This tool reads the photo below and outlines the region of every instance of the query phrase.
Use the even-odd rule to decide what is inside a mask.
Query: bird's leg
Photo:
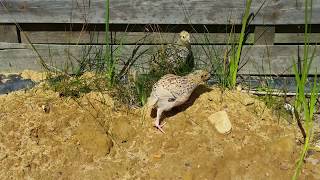
[[[165,133],[163,129],[162,128],[165,124],[164,122],[161,126],[160,123],[160,121],[163,110],[160,108],[158,108],[157,111],[157,116],[155,122],[155,127],[156,127],[163,133]]]

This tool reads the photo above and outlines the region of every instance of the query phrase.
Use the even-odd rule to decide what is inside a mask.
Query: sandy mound
[[[128,109],[116,107],[112,99],[106,94],[94,92],[85,95],[77,99],[59,97],[57,93],[38,87],[26,92],[19,92],[6,95],[0,97],[0,179],[7,179],[114,179],[251,179],[289,179],[293,174],[300,147],[296,144],[299,131],[283,119],[278,117],[261,102],[254,97],[247,94],[235,91],[227,91],[223,93],[217,88],[210,89],[203,87],[198,88],[188,103],[165,114],[165,120],[167,124],[163,127],[167,134],[163,134],[153,127],[152,117],[144,116],[143,109]],[[228,114],[232,124],[232,132],[227,135],[220,135],[209,122],[208,118],[211,114],[224,109]],[[319,165],[307,164],[302,175],[302,179],[307,178],[312,179],[320,175]],[[46,113],[44,107],[49,109]]]

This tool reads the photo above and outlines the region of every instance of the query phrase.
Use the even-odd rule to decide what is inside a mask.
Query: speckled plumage
[[[209,72],[202,70],[198,70],[185,76],[179,76],[171,74],[168,74],[162,77],[158,82],[153,85],[152,91],[148,100],[147,105],[149,109],[157,108],[157,117],[155,121],[155,125],[160,131],[165,132],[161,129],[163,125],[160,125],[160,120],[162,112],[171,110],[172,108],[180,105],[184,103],[188,100],[194,89],[205,81],[209,79]]]
[[[176,74],[180,72],[181,71],[185,71],[189,72],[193,69],[194,65],[193,55],[191,49],[190,39],[190,35],[187,31],[183,31],[179,33],[179,38],[174,44],[170,44],[166,46],[161,47],[155,55],[152,60],[150,64],[151,71],[155,71],[159,70],[159,68],[166,73],[171,73]]]

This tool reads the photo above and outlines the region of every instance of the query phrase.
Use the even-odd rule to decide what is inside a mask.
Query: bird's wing
[[[162,86],[159,86],[156,91],[156,96],[162,99],[167,99],[171,101],[174,101],[172,100],[176,99],[176,96],[174,94],[173,95],[171,91],[166,88]]]
[[[189,55],[189,53],[190,53],[188,48],[183,46],[177,45],[168,45],[165,50],[165,55],[167,59],[168,59],[170,63],[177,63],[184,62]]]
[[[189,92],[192,87],[193,89],[193,83],[192,83],[185,77],[181,77],[173,80],[172,83],[168,84],[167,90],[168,89],[169,89],[172,95],[176,97],[185,96],[183,95]]]
[[[177,98],[177,97],[172,94],[169,90],[161,86],[157,88],[156,95],[158,97],[157,106],[160,107],[171,107],[175,102]]]
[[[190,52],[190,50],[186,47],[182,46],[178,46],[176,49],[176,52],[177,56],[184,60],[189,56]]]

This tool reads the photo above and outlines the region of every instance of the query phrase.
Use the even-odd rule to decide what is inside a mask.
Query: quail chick
[[[180,105],[186,102],[189,98],[192,93],[196,88],[210,77],[208,72],[203,70],[197,70],[185,76],[179,76],[171,74],[168,74],[162,77],[158,82],[153,85],[152,91],[148,99],[147,106],[149,110],[148,112],[154,108],[157,108],[157,116],[155,121],[155,125],[160,131],[164,133],[162,128],[164,124],[160,125],[161,116],[164,111],[168,111],[175,107]]]
[[[186,31],[182,31],[179,35],[179,39],[173,44],[171,44],[161,48],[156,54],[153,58],[150,65],[151,71],[151,72],[155,72],[159,71],[163,73],[164,74],[175,74],[180,75],[185,73],[186,74],[192,71],[192,70],[194,66],[194,60],[193,55],[191,49],[190,38],[190,34]]]

